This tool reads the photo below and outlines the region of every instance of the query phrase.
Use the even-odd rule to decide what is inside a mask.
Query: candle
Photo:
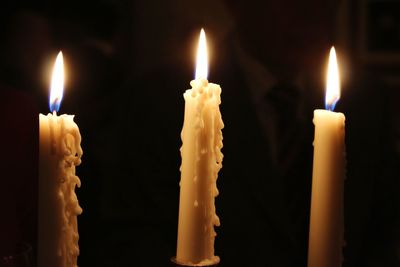
[[[80,145],[81,139],[78,126],[73,121],[74,116],[70,115],[56,115],[61,102],[63,91],[63,81],[64,77],[63,68],[63,59],[61,51],[57,57],[53,72],[50,97],[50,109],[53,113],[46,116],[42,114],[39,115],[40,140],[39,141],[39,189],[38,244],[38,267],[73,267],[77,266],[77,258],[79,254],[77,222],[77,215],[83,213],[74,190],[76,186],[80,187],[80,180],[75,174],[75,167],[81,163],[82,150]]]
[[[197,57],[196,78],[190,83],[192,87],[184,93],[185,104],[184,125],[181,133],[182,143],[181,152],[182,162],[181,167],[180,196],[178,231],[177,251],[176,262],[182,265],[195,266],[213,265],[219,262],[219,257],[214,255],[214,242],[216,234],[213,226],[220,226],[219,218],[216,214],[214,199],[218,194],[216,183],[219,170],[221,169],[223,156],[221,152],[222,144],[222,133],[223,123],[219,109],[221,89],[219,85],[207,82],[207,52],[205,34],[202,28],[200,35]]]
[[[308,263],[308,267],[340,267],[342,263],[343,230],[343,191],[345,164],[345,147],[344,143],[345,127],[345,116],[341,113],[333,112],[336,103],[340,97],[339,73],[337,63],[335,51],[332,46],[329,60],[326,99],[326,106],[327,110],[314,110],[314,117],[315,130],[314,147],[313,177],[312,184],[311,210],[309,240]]]

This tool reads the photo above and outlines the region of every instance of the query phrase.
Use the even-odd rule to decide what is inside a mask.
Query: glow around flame
[[[51,83],[50,95],[49,102],[49,107],[51,112],[58,111],[60,107],[61,102],[63,95],[64,77],[63,56],[61,51],[60,51],[57,56],[54,66]]]
[[[327,76],[326,94],[325,99],[325,106],[327,110],[329,110],[333,111],[336,104],[340,98],[340,84],[339,71],[337,61],[336,53],[334,47],[332,47],[330,51]]]
[[[207,79],[208,73],[208,58],[207,49],[206,38],[205,34],[204,29],[201,29],[197,53],[196,69],[195,78],[198,79],[200,78]]]

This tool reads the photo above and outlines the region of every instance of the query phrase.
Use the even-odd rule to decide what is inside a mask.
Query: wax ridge
[[[63,226],[61,230],[62,233],[58,250],[61,257],[65,257],[66,266],[77,267],[77,258],[80,252],[78,243],[79,239],[77,220],[77,215],[82,214],[82,209],[78,203],[78,199],[75,192],[75,188],[81,186],[81,182],[78,176],[75,175],[76,167],[81,164],[81,159],[83,152],[80,144],[81,142],[81,136],[78,127],[73,120],[73,116],[67,115],[61,115],[58,119],[58,123],[60,123],[60,130],[61,142],[57,143],[59,153],[62,158],[60,162],[59,169],[60,177],[57,178],[60,180],[58,192],[62,204]]]

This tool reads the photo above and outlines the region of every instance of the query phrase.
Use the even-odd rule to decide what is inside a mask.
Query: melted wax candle
[[[81,214],[82,210],[78,203],[77,197],[75,193],[75,188],[81,185],[80,179],[75,174],[75,168],[81,163],[82,149],[80,145],[81,137],[78,126],[73,120],[74,116],[70,115],[63,115],[59,116],[55,113],[58,110],[62,95],[63,72],[62,67],[62,55],[61,51],[57,58],[53,74],[52,91],[50,98],[50,108],[53,113],[46,116],[42,114],[39,115],[40,138],[39,143],[39,191],[38,254],[38,267],[77,267],[77,258],[79,254],[77,220],[77,215]]]
[[[203,57],[197,60],[198,64],[196,72],[196,79],[190,82],[192,89],[188,89],[184,94],[185,106],[184,124],[181,135],[182,140],[181,155],[182,159],[181,172],[177,253],[176,262],[183,265],[196,266],[212,265],[219,262],[219,257],[214,255],[214,242],[216,234],[214,228],[220,224],[215,207],[215,198],[218,194],[216,183],[218,173],[222,166],[223,156],[221,152],[222,144],[222,133],[223,123],[219,109],[221,89],[219,85],[208,82],[206,78],[206,64],[205,35],[203,29],[200,37],[199,50]]]

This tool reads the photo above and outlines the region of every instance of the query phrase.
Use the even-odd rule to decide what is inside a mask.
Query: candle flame
[[[63,56],[61,50],[58,54],[54,65],[51,83],[51,85],[49,103],[50,111],[53,112],[58,112],[61,102],[63,95],[64,73],[63,60]]]
[[[207,51],[206,38],[205,34],[204,29],[201,29],[197,53],[196,71],[195,76],[196,79],[203,78],[203,79],[207,79],[208,73],[208,55]]]
[[[333,46],[330,51],[327,76],[326,94],[325,99],[325,106],[327,110],[333,111],[336,104],[340,98],[340,84],[339,71],[338,67],[336,54],[335,49]]]

